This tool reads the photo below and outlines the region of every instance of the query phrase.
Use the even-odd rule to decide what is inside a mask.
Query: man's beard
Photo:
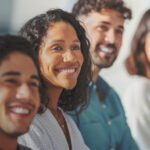
[[[114,54],[111,55],[114,55],[114,58],[112,59],[111,57],[113,56],[109,55],[111,56],[107,55],[102,58],[99,57],[101,56],[97,56],[96,60],[97,58],[97,62],[94,58],[95,58],[97,54],[96,51],[100,50],[98,48],[100,44],[97,44],[95,52],[95,56],[93,56],[92,60],[94,65],[95,65],[100,69],[104,68],[108,68],[108,67],[112,66],[115,61],[117,57],[117,53],[115,57],[115,55],[115,54],[117,51],[117,49],[115,45],[113,44],[107,44],[106,47],[109,48],[113,48],[114,50]],[[111,58],[112,60],[110,60]]]
[[[115,61],[117,57],[116,57],[113,59],[114,60],[109,63],[103,63],[103,62],[95,64],[99,69],[106,68],[108,68],[112,66]],[[105,59],[109,61],[110,57],[109,56],[105,56]]]

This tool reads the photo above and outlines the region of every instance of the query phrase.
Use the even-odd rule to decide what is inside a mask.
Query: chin
[[[64,87],[66,90],[70,90],[74,88],[76,86],[76,82],[73,83],[69,84],[68,84]]]
[[[25,127],[18,127],[18,130],[16,127],[16,132],[13,132],[20,136],[21,135],[22,135],[29,131],[29,126],[27,127],[23,126]]]
[[[24,131],[20,130],[16,130],[12,131],[7,131],[9,132],[5,131],[7,132],[3,131],[3,133],[7,136],[13,138],[17,138],[22,135],[26,133],[28,130],[22,130]]]

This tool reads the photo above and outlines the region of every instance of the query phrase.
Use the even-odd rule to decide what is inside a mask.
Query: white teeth
[[[12,108],[11,111],[19,114],[29,114],[29,110],[22,108]]]
[[[59,71],[62,71],[60,72],[67,73],[71,73],[75,72],[75,69],[64,69]]]
[[[114,51],[111,49],[105,48],[101,48],[101,51],[109,53],[112,53]]]

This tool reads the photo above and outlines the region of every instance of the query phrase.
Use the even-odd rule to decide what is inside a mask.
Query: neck
[[[62,88],[54,87],[49,87],[47,91],[47,95],[50,101],[48,105],[49,110],[50,109],[53,109],[53,111],[57,111],[58,103],[58,101],[63,89]]]
[[[0,132],[0,149],[3,150],[16,150],[17,148],[17,138],[11,138],[3,134],[2,136]]]
[[[95,83],[98,77],[100,70],[100,68],[99,68],[95,65],[93,63],[92,68],[92,81]]]

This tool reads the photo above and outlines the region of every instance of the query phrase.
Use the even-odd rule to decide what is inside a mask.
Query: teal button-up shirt
[[[76,124],[79,118],[79,123],[78,126],[79,128],[87,146],[93,150],[138,150],[138,148],[136,144],[131,135],[130,130],[126,122],[125,114],[119,97],[112,87],[111,87],[100,77],[99,77],[95,85],[91,84],[89,88],[91,92],[90,93],[90,102],[88,107],[80,114],[78,118],[75,115],[71,117],[75,120]],[[95,91],[97,89],[98,89],[103,100],[104,101],[100,102]]]

